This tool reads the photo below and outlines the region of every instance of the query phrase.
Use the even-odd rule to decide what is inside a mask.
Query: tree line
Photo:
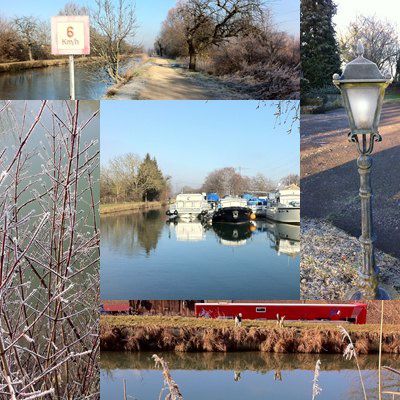
[[[170,195],[170,178],[164,175],[158,165],[156,158],[152,157],[148,153],[143,159],[137,155],[132,153],[114,157],[106,166],[101,166],[101,177],[100,194],[102,203],[109,203],[135,201],[161,201],[167,199]]]
[[[159,55],[171,58],[187,58],[190,70],[203,70],[209,73],[220,76],[236,76],[244,86],[249,86],[249,81],[257,81],[254,95],[258,98],[282,98],[295,97],[299,90],[300,62],[300,47],[298,39],[291,36],[281,31],[275,26],[270,12],[263,0],[180,0],[175,7],[170,10],[166,19],[162,25],[161,31],[154,44],[155,50]]]
[[[254,177],[245,176],[232,167],[227,167],[214,170],[207,175],[201,187],[196,189],[186,186],[182,188],[183,193],[197,192],[216,193],[221,197],[228,195],[241,195],[246,192],[259,193],[271,192],[276,189],[278,183],[261,173],[257,173]],[[286,186],[293,183],[299,185],[300,180],[298,174],[289,174],[281,179],[279,183],[283,186]]]
[[[58,15],[90,15],[90,27],[91,55],[99,57],[102,66],[112,80],[116,82],[123,80],[120,73],[121,55],[143,50],[132,45],[137,26],[134,4],[131,0],[95,0],[95,5],[91,9],[70,1],[59,11]],[[0,16],[0,62],[27,61],[49,59],[54,58],[51,54],[50,20],[42,20],[32,16],[23,16],[9,19]]]
[[[387,21],[381,20],[376,16],[370,16],[360,15],[350,22],[346,29],[338,35],[333,20],[338,8],[333,0],[302,0],[301,5],[301,55],[303,78],[301,83],[302,93],[326,87],[332,87],[332,77],[334,73],[339,73],[343,64],[348,62],[356,57],[355,51],[358,40],[362,40],[364,47],[364,56],[377,64],[379,68],[385,72],[390,72],[396,81],[400,81],[400,40],[395,26]]]

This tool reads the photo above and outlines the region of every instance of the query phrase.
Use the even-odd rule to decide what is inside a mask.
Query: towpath
[[[166,59],[158,57],[152,57],[141,69],[140,77],[136,77],[126,84],[120,87],[114,95],[109,98],[116,99],[159,100],[200,100],[223,99],[242,99],[248,97],[229,88],[216,78],[209,77],[205,75],[197,73],[192,73],[183,68],[180,64],[174,63]]]
[[[302,216],[329,219],[333,224],[354,236],[358,237],[360,233],[360,203],[358,195],[359,183],[359,177],[356,164],[357,152],[355,144],[347,142],[348,123],[344,108],[319,115],[301,115],[301,164]],[[375,144],[373,159],[372,175],[374,224],[377,237],[377,247],[386,252],[400,259],[400,106],[400,102],[391,102],[383,105],[380,127],[380,132],[384,141]]]

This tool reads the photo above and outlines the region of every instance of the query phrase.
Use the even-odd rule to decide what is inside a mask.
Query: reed
[[[165,397],[165,400],[183,400],[183,397],[180,391],[178,384],[174,380],[171,375],[169,369],[168,364],[163,358],[158,356],[155,353],[152,357],[155,363],[156,367],[160,366],[163,370],[164,384],[163,388],[161,390],[160,394],[159,399],[161,399],[162,394],[165,389],[168,389],[168,393]]]
[[[343,356],[348,360],[350,360],[354,358],[359,374],[363,392],[364,398],[366,400],[367,400],[367,397],[364,383],[360,367],[356,350],[353,342],[349,334],[344,327],[340,326],[339,325],[339,329],[342,335],[343,342],[347,341],[348,343],[343,353]]]
[[[318,359],[315,366],[313,381],[312,396],[312,400],[315,400],[318,395],[322,392],[322,388],[319,385],[319,377],[320,373],[321,361]]]

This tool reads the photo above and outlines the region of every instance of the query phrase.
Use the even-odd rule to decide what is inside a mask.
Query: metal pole
[[[75,100],[75,85],[74,66],[74,57],[73,55],[69,55],[69,68],[70,86],[70,98],[71,100]]]
[[[351,296],[352,300],[369,299],[390,299],[389,295],[383,288],[379,286],[378,278],[379,268],[376,266],[374,248],[375,236],[373,232],[372,204],[372,198],[371,179],[370,175],[372,164],[372,159],[370,155],[373,150],[373,144],[380,136],[371,135],[369,138],[369,144],[367,144],[367,139],[364,133],[361,144],[356,135],[351,140],[357,143],[359,154],[357,161],[358,170],[360,178],[360,185],[359,194],[361,201],[361,235],[359,239],[362,251],[362,262],[359,271],[360,276],[362,281],[360,289]]]
[[[363,278],[375,277],[379,271],[375,263],[374,246],[374,242],[375,240],[373,232],[372,213],[371,200],[372,194],[370,174],[372,163],[372,158],[368,155],[360,155],[357,161],[359,176],[360,174],[360,187],[359,194],[361,201],[361,235],[359,239],[362,249],[362,266],[360,271]]]

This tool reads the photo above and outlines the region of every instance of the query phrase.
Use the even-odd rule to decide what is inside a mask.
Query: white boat
[[[178,194],[175,203],[175,207],[173,213],[183,220],[187,220],[191,221],[196,219],[204,213],[207,213],[210,208],[210,206],[206,199],[206,195],[199,193],[190,193],[186,194]]]
[[[300,223],[300,188],[296,184],[292,184],[283,189],[277,190],[275,194],[275,202],[269,206],[266,210],[266,217],[269,219],[280,222],[289,223]]]
[[[239,207],[248,208],[247,201],[246,199],[239,197],[227,196],[227,197],[220,199],[220,204],[221,208],[234,207]]]

